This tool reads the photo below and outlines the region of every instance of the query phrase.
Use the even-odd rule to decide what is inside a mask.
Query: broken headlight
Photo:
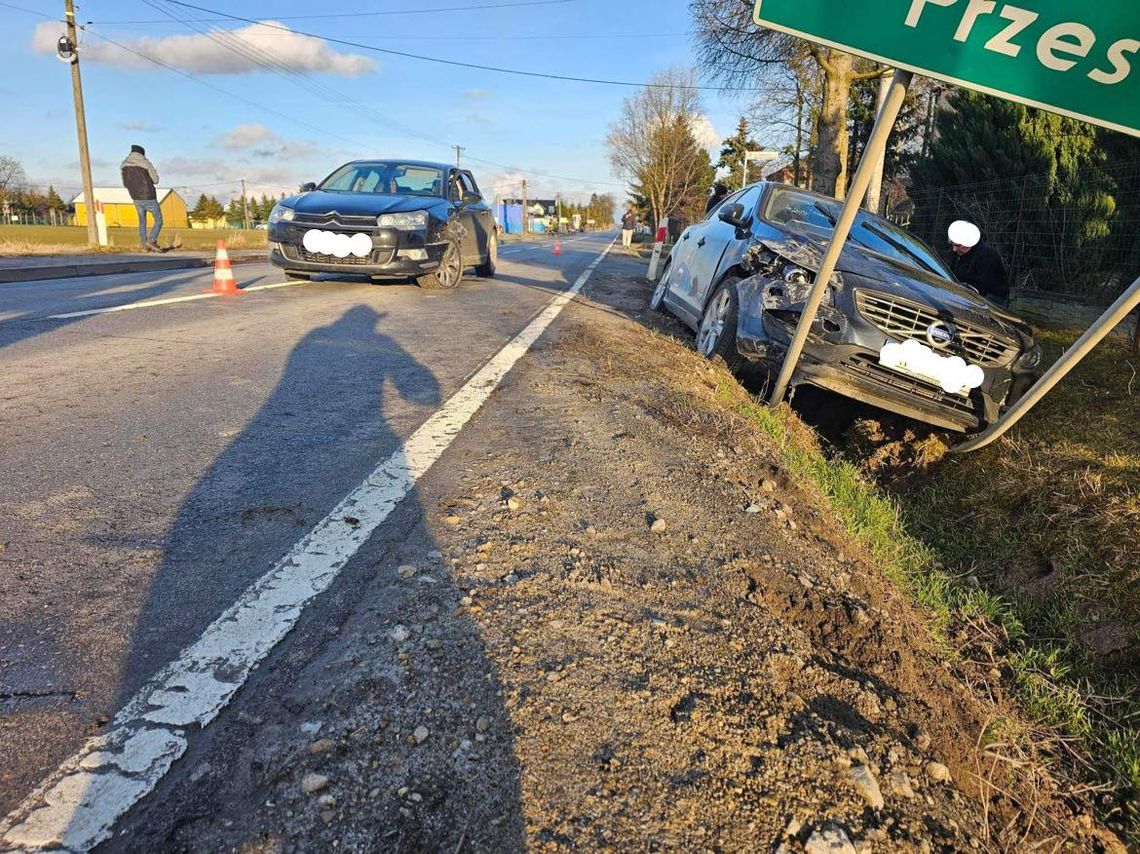
[[[1017,360],[1014,365],[1014,370],[1021,372],[1028,372],[1036,370],[1041,364],[1043,357],[1042,349],[1040,343],[1034,343],[1032,347],[1024,352]]]
[[[799,285],[808,285],[814,283],[815,275],[809,271],[792,263],[787,263],[782,270],[782,278],[789,283]]]

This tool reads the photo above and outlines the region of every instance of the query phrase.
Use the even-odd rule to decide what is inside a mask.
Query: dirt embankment
[[[982,701],[957,677],[928,635],[922,614],[892,586],[811,493],[792,483],[770,438],[738,413],[744,394],[727,373],[698,359],[688,346],[649,328],[639,261],[611,258],[534,352],[524,359],[421,487],[422,519],[410,521],[410,534],[378,546],[369,575],[338,591],[345,618],[335,625],[304,631],[281,656],[296,665],[292,677],[255,705],[246,697],[213,737],[233,758],[189,757],[193,772],[165,797],[171,806],[162,844],[184,849],[409,851],[608,850],[797,851],[1111,849],[1115,841],[1096,826],[1080,797],[1062,801],[1044,777],[996,761],[987,740],[993,723],[1017,714],[999,700]]]

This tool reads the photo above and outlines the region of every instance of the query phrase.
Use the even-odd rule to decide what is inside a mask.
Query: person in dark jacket
[[[634,232],[637,226],[637,216],[631,205],[627,209],[621,220],[622,232],[622,247],[631,247]]]
[[[987,299],[1003,307],[1009,304],[1009,283],[1007,269],[998,250],[982,239],[981,230],[975,225],[965,221],[956,221],[949,227],[949,241],[955,257],[952,263],[952,271],[958,280],[975,288]]]
[[[729,190],[727,186],[721,182],[717,182],[714,186],[713,192],[706,204],[706,215],[718,207],[729,196]]]
[[[156,185],[160,179],[154,165],[146,158],[144,148],[139,145],[131,145],[131,151],[121,164],[122,181],[134,203],[138,217],[140,246],[149,251],[162,251],[157,242],[163,223],[162,213],[157,199]],[[146,215],[149,211],[153,220],[153,227],[148,238]]]

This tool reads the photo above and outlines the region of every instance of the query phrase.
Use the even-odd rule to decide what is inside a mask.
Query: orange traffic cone
[[[238,295],[242,293],[237,287],[224,241],[218,240],[214,265],[214,279],[211,293],[230,295]]]
[[[553,251],[553,255],[560,255],[562,252],[561,247],[560,238],[556,236]]]

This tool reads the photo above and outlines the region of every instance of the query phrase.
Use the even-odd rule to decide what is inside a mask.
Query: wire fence
[[[953,220],[964,219],[979,225],[986,239],[1000,250],[1008,266],[1013,287],[1074,295],[1090,302],[1107,303],[1120,294],[1140,273],[1140,164],[1132,164],[1109,173],[1104,171],[1088,172],[1066,186],[1080,188],[1075,192],[1058,191],[1058,182],[1046,176],[1035,175],[930,189],[911,188],[907,197],[892,206],[888,215],[941,250],[947,246],[947,228]]]

